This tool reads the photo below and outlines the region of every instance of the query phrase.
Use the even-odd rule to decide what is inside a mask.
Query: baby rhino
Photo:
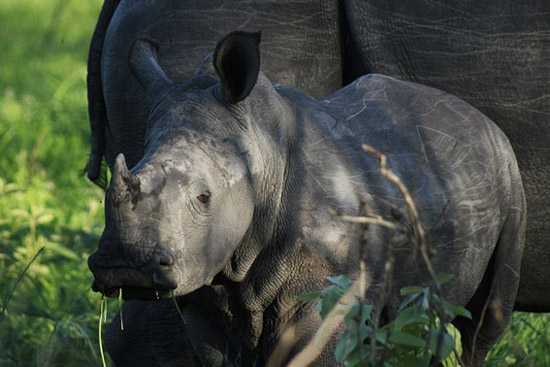
[[[324,287],[326,276],[342,274],[358,278],[360,245],[364,245],[368,275],[368,301],[390,318],[396,316],[400,287],[425,283],[430,278],[422,265],[413,258],[417,244],[413,240],[397,241],[393,229],[370,224],[369,228],[343,220],[342,215],[359,216],[369,212],[408,227],[403,196],[380,172],[378,160],[361,150],[365,143],[386,154],[389,166],[410,191],[416,203],[429,245],[434,249],[433,263],[436,273],[451,273],[455,278],[444,291],[448,301],[465,306],[473,315],[473,320],[457,318],[454,322],[462,334],[464,358],[469,366],[479,366],[510,320],[518,286],[526,216],[524,194],[516,161],[509,142],[496,125],[469,104],[442,91],[380,75],[367,75],[323,100],[316,100],[294,89],[272,84],[260,70],[260,34],[233,32],[220,41],[213,55],[214,72],[203,71],[185,84],[176,84],[164,72],[151,40],[136,40],[129,58],[130,69],[147,93],[149,114],[144,157],[129,170],[121,153],[116,160],[106,199],[106,226],[97,251],[88,260],[95,278],[94,289],[109,296],[121,293],[128,300],[155,300],[159,302],[130,301],[125,304],[125,331],[120,331],[116,321],[107,333],[107,347],[117,366],[264,366],[289,325],[299,325],[294,346],[288,353],[288,361],[308,343],[321,321],[312,303],[299,300],[298,295]],[[384,291],[383,277],[391,241],[396,263],[390,291]],[[336,366],[329,346],[313,364],[317,366]],[[181,315],[168,298],[173,293],[177,298]],[[486,311],[477,337],[473,337],[485,307]]]

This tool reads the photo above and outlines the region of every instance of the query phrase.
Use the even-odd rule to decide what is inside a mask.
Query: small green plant
[[[455,349],[455,336],[449,327],[451,320],[458,316],[471,318],[470,313],[463,307],[451,304],[442,298],[436,285],[424,287],[407,287],[400,290],[403,299],[393,320],[384,325],[378,325],[373,306],[358,298],[344,307],[344,321],[345,329],[338,342],[334,351],[336,360],[347,367],[372,366],[429,366],[435,361],[443,361],[451,355]],[[353,282],[346,276],[328,277],[330,286],[318,292],[314,292],[301,297],[305,300],[318,300],[317,307],[322,318],[326,318],[353,286]],[[441,284],[449,282],[450,276],[436,280]]]

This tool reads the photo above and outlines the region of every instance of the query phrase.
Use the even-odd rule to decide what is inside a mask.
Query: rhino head
[[[123,154],[119,154],[112,168],[112,178],[106,194],[105,209],[106,224],[98,249],[89,259],[89,266],[95,277],[93,289],[111,297],[122,289],[124,299],[154,299],[170,294],[185,295],[209,283],[226,265],[249,232],[255,208],[255,196],[249,165],[239,136],[243,127],[239,105],[251,92],[257,82],[260,68],[259,49],[259,33],[233,32],[217,44],[213,60],[218,80],[201,77],[182,85],[172,82],[164,72],[158,61],[153,43],[145,40],[138,40],[132,48],[129,61],[131,69],[148,95],[149,120],[144,158],[129,170]]]

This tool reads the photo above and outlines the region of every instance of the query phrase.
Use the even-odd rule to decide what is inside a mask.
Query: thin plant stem
[[[104,296],[103,296],[101,300],[100,306],[100,310],[99,325],[98,329],[99,345],[101,358],[103,367],[107,367],[103,346],[103,323],[105,315],[106,303]]]
[[[122,293],[123,291],[121,287],[119,290],[118,303],[119,307],[120,325],[121,331],[124,331],[123,314],[123,297]]]
[[[0,320],[2,320],[6,313],[10,302],[18,286],[22,280],[26,273],[27,273],[31,266],[43,252],[45,248],[41,247],[35,254],[27,264],[23,270],[18,276],[12,288],[4,300],[2,308],[0,315],[1,316]]]
[[[306,347],[291,360],[287,367],[298,367],[307,366],[314,362],[321,354],[326,345],[328,344],[331,338],[341,324],[345,316],[349,311],[353,300],[357,298],[360,286],[360,280],[357,280],[341,298],[338,302],[325,318],[317,331]]]

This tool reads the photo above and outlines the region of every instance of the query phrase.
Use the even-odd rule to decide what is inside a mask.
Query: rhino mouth
[[[94,281],[91,287],[93,291],[101,293],[105,296],[111,298],[122,296],[126,300],[157,300],[170,297],[174,290],[178,288],[177,273],[173,257],[160,252],[157,252],[145,265],[138,267],[127,265],[125,261],[98,253],[91,255],[88,261],[89,267],[94,276]]]
[[[105,297],[112,298],[116,298],[120,296],[125,300],[134,300],[151,301],[165,299],[173,297],[173,290],[163,289],[156,289],[147,287],[127,286],[118,287],[100,288],[95,281],[91,290],[102,293]]]
[[[91,287],[93,291],[98,292],[109,298],[113,298],[121,296],[125,300],[158,300],[170,297],[174,291],[178,286],[173,269],[164,269],[158,268],[151,272],[146,272],[129,268],[96,268],[94,274],[95,279]]]

